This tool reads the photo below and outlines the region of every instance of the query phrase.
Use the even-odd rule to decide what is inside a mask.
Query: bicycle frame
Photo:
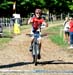
[[[35,65],[37,65],[37,60],[39,52],[39,44],[37,39],[39,38],[39,32],[37,30],[34,34],[34,38],[33,45],[33,49],[32,53],[34,57],[33,58]]]

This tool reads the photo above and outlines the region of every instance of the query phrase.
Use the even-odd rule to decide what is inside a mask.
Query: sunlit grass
[[[63,35],[63,31],[61,35],[60,34],[60,29],[63,29],[63,26],[61,25],[59,26],[48,28],[47,32],[48,30],[49,34],[51,31],[51,34],[49,36],[50,39],[56,44],[63,47],[67,47],[68,45],[68,43],[64,41]],[[53,33],[53,34],[52,35],[52,33]],[[54,33],[55,33],[55,34],[54,35]]]

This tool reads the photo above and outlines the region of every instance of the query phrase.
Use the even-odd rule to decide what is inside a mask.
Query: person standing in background
[[[70,28],[69,30],[70,32],[70,49],[73,49],[73,18],[71,16],[70,19],[69,24]]]
[[[65,42],[70,43],[69,38],[69,17],[65,17],[65,20],[63,26],[64,24],[64,38]]]

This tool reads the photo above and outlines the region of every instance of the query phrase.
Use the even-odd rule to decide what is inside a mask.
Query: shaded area
[[[51,60],[53,61],[48,61],[38,62],[36,63],[42,65],[53,64],[57,64],[55,65],[60,64],[73,64],[73,62],[65,62],[62,60]]]
[[[20,62],[11,64],[4,65],[0,65],[0,68],[8,68],[20,66],[31,64],[33,64],[33,62]]]
[[[9,36],[8,36],[5,35],[1,37],[5,38],[13,38],[13,36]]]
[[[44,61],[40,62],[42,61],[37,62],[37,65],[46,65],[49,64],[47,65],[54,64],[52,65],[56,64],[54,65],[61,64],[73,64],[73,62],[65,62],[61,60],[54,60],[50,61]],[[19,62],[17,63],[10,64],[4,65],[0,65],[0,68],[10,68],[14,67],[27,65],[31,64],[35,64],[32,62]]]
[[[0,35],[0,38],[13,38],[13,36],[11,35]]]

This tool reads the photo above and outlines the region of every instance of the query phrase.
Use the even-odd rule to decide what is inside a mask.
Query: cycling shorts
[[[32,28],[31,33],[32,37],[30,38],[34,39],[34,34],[37,34],[33,31],[35,30]],[[35,31],[40,33],[38,35],[40,36],[36,39],[40,40],[41,38],[41,34],[40,30]]]

